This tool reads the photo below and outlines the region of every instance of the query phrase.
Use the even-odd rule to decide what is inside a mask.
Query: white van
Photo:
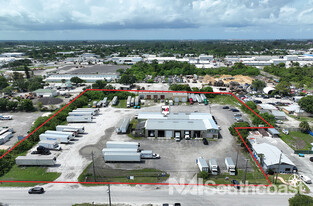
[[[300,177],[304,182],[308,184],[312,184],[312,182],[310,178],[304,175],[300,175]]]

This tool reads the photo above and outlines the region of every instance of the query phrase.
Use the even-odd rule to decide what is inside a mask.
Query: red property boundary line
[[[147,92],[158,93],[194,93],[215,94],[219,94],[230,95],[237,99],[240,103],[244,105],[252,112],[265,122],[269,126],[263,127],[235,127],[235,129],[241,139],[256,163],[262,172],[269,184],[242,184],[238,186],[253,186],[257,187],[261,186],[266,187],[271,186],[272,184],[262,168],[254,156],[246,143],[238,130],[248,129],[275,128],[265,120],[242,101],[238,97],[233,94],[229,92],[206,92],[184,91],[169,91],[147,90],[125,90],[103,89],[87,89],[81,93],[52,116],[37,128],[9,150],[4,154],[0,158],[1,159],[10,152],[22,142],[32,135],[35,132],[53,118],[60,112],[72,103],[87,91],[112,91],[133,92],[137,93],[141,92],[143,93]],[[0,183],[13,183],[11,182],[20,183],[55,183],[78,184],[92,184],[96,185],[100,184],[125,185],[137,185],[135,184],[142,185],[179,185],[210,186],[235,186],[232,184],[213,184],[179,183],[134,183],[112,182],[79,182],[57,181],[18,181],[0,180]]]

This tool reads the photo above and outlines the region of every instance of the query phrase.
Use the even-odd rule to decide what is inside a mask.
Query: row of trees
[[[31,100],[27,99],[20,99],[18,98],[12,101],[8,100],[4,98],[3,98],[1,99],[0,100],[0,111],[25,111],[27,112],[34,111],[34,109],[35,109]]]
[[[155,60],[150,64],[144,62],[140,62],[134,65],[130,68],[125,71],[124,69],[119,69],[118,71],[121,75],[121,83],[131,84],[137,80],[142,82],[146,77],[146,75],[151,75],[153,78],[157,76],[167,76],[165,77],[176,75],[190,75],[194,74],[201,75],[219,75],[223,74],[234,75],[242,75],[255,76],[261,74],[258,68],[246,66],[241,63],[236,63],[234,66],[230,67],[211,68],[209,69],[196,68],[195,65],[192,65],[186,62],[169,61],[162,64],[157,64],[159,63]]]

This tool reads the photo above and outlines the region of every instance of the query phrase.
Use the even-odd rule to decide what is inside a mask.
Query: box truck
[[[106,97],[104,97],[103,101],[102,99],[103,107],[106,107],[108,104],[108,98]]]
[[[135,104],[133,105],[138,106],[140,105],[140,100],[139,96],[136,96],[135,99]]]
[[[226,157],[225,160],[226,167],[228,172],[229,172],[229,174],[233,176],[234,175],[236,175],[236,168],[234,163],[231,157]]]
[[[131,96],[128,96],[127,101],[127,108],[131,107]]]
[[[107,148],[132,148],[139,149],[140,145],[140,143],[136,142],[124,142],[112,141],[108,141],[106,144]]]
[[[158,159],[160,158],[159,154],[153,153],[152,150],[144,150],[142,151],[141,152],[141,158],[144,159]]]
[[[56,157],[52,156],[42,155],[32,155],[28,156],[18,156],[15,160],[17,165],[20,166],[54,166],[56,163]]]
[[[214,159],[210,159],[209,161],[209,165],[210,171],[212,175],[218,175],[219,169],[219,167],[216,160]]]
[[[39,137],[41,141],[44,140],[51,140],[56,141],[60,143],[69,143],[70,139],[70,138],[71,137],[62,135],[50,134],[40,134]]]
[[[84,133],[85,131],[84,126],[80,126],[64,125],[59,125],[57,126],[56,127],[56,131],[61,131],[69,129],[77,130],[79,134],[80,133]]]
[[[92,122],[92,120],[91,116],[68,116],[67,118],[67,122],[70,123],[85,123]]]
[[[123,153],[109,152],[105,152],[104,155],[104,161],[107,162],[140,162],[141,160],[140,153]]]
[[[200,158],[197,158],[196,162],[201,172],[202,171],[208,172],[209,170],[208,164],[207,163],[203,157],[198,157]]]
[[[43,140],[39,142],[38,145],[48,149],[51,150],[59,150],[57,151],[61,150],[61,148],[58,143],[57,141],[49,140]]]

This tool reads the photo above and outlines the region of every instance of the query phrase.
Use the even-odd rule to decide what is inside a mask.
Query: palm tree
[[[306,133],[310,130],[310,127],[307,121],[302,121],[299,125],[299,127],[301,131],[301,132]]]

